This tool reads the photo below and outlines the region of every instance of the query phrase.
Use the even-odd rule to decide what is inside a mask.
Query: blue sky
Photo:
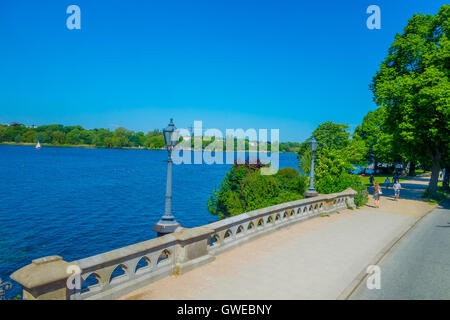
[[[189,127],[196,120],[202,120],[204,128],[279,128],[281,141],[301,141],[308,137],[317,125],[329,120],[356,126],[367,112],[376,108],[368,86],[396,33],[402,31],[408,20],[415,12],[435,14],[445,2],[433,0],[359,1],[249,1],[245,0],[159,1],[102,1],[70,0],[40,1],[2,0],[0,4],[0,124],[15,121],[36,125],[56,123],[67,125],[79,124],[87,128],[101,127],[114,129],[113,124],[144,131],[165,127],[172,116],[177,127]],[[66,26],[66,7],[76,3],[81,9],[81,30],[69,30]],[[366,8],[373,3],[381,8],[381,30],[368,30]]]

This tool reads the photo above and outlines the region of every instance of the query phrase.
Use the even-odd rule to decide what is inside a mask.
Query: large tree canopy
[[[416,158],[422,162],[432,162],[432,175],[429,188],[431,194],[436,193],[438,175],[441,167],[448,164],[450,129],[449,117],[450,109],[449,95],[450,91],[449,77],[450,71],[450,43],[448,38],[450,6],[445,4],[435,16],[419,14],[414,15],[408,22],[403,34],[397,34],[385,60],[383,61],[370,86],[377,104],[385,107],[388,114],[386,121],[386,126],[404,153]]]
[[[312,135],[318,143],[316,155],[316,162],[320,161],[321,157],[328,155],[333,151],[337,151],[340,158],[339,164],[341,168],[340,171],[350,171],[354,169],[353,165],[363,164],[365,161],[364,156],[367,151],[365,144],[361,141],[355,139],[351,139],[351,135],[348,130],[350,126],[343,124],[337,124],[329,121],[320,125],[314,130]],[[310,157],[309,143],[310,137],[300,145],[300,149],[298,153],[298,157],[300,160],[300,167],[304,173],[309,173]]]
[[[388,131],[385,125],[387,118],[386,108],[380,106],[377,110],[371,111],[365,116],[361,125],[356,126],[354,135],[355,139],[364,141],[367,148],[366,160],[370,163],[374,162],[376,168],[378,163],[387,163],[402,162],[402,157],[399,148],[392,136]]]

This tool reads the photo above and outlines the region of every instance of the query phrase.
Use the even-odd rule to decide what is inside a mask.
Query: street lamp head
[[[174,147],[176,144],[177,143],[176,138],[176,128],[173,122],[173,120],[171,117],[169,125],[165,128],[163,130],[164,138],[166,147]]]
[[[309,143],[310,149],[313,153],[314,152],[317,150],[318,143],[314,138],[313,136]]]

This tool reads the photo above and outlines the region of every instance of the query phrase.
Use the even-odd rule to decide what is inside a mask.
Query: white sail
[[[41,147],[40,143],[38,142],[40,141],[38,141],[35,147],[35,149],[40,149]]]

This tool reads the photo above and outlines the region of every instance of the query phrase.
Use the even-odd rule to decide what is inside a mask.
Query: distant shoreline
[[[131,147],[111,148],[101,147],[93,145],[89,145],[85,144],[79,145],[66,144],[60,145],[41,143],[42,148],[43,147],[58,147],[77,148],[98,149],[128,149],[149,150],[166,150],[164,149],[150,149],[142,147],[143,148],[135,147]],[[28,143],[22,142],[24,143],[6,142],[1,142],[0,145],[22,146],[34,146],[37,144],[33,143]]]
[[[143,147],[131,147],[111,148],[101,147],[93,145],[76,145],[68,144],[58,145],[42,143],[41,144],[42,147],[58,147],[77,148],[98,149],[125,149],[146,150],[151,150],[162,151],[166,150],[165,148],[157,149],[151,149]],[[11,142],[0,142],[0,145],[21,146],[34,146],[37,144],[33,143],[29,143],[23,142],[19,143]],[[290,152],[280,151],[277,153],[289,153],[296,154],[296,152]],[[191,149],[184,149],[184,151],[194,151]],[[268,154],[268,151],[263,152]],[[228,151],[221,151],[224,152],[230,152]],[[248,153],[248,150],[244,151]],[[238,151],[233,151],[236,152]]]

